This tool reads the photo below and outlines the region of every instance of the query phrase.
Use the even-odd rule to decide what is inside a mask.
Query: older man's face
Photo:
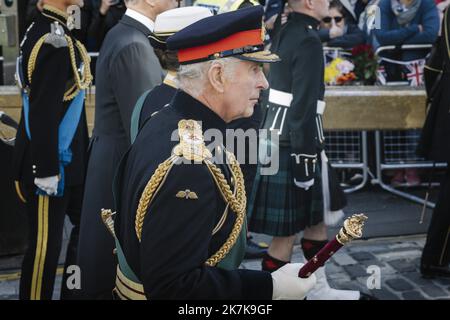
[[[231,80],[227,82],[225,89],[224,96],[227,113],[227,118],[232,120],[244,117],[250,117],[253,113],[254,107],[259,98],[261,90],[264,90],[268,88],[268,83],[265,76],[262,71],[262,67],[260,64],[250,61],[238,60],[234,68],[234,75]]]

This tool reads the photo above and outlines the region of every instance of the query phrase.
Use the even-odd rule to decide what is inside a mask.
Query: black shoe
[[[263,258],[263,257],[267,252],[267,248],[261,246],[254,242],[249,238],[248,240],[247,238],[247,245],[244,258],[247,259],[252,259]]]
[[[450,268],[448,265],[444,266],[432,265],[426,264],[422,264],[420,270],[423,277],[424,278],[433,278],[437,277],[450,278]]]

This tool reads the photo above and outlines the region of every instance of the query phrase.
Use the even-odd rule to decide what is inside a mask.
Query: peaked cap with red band
[[[167,42],[167,46],[169,50],[177,51],[180,64],[188,64],[233,56],[241,59],[264,63],[276,62],[280,60],[277,55],[264,50],[264,42],[265,30],[263,26],[263,7],[259,5],[204,18],[181,30],[168,38]]]

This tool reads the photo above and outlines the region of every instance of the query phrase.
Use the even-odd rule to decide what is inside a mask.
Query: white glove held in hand
[[[49,176],[51,177],[39,178],[35,178],[34,180],[34,184],[39,188],[46,192],[49,195],[56,195],[57,193],[57,189],[59,180],[59,176]]]
[[[302,263],[288,263],[276,271],[272,272],[273,288],[273,293],[272,300],[303,300],[309,291],[315,286],[316,282],[316,278],[313,273],[309,278],[299,278],[298,273],[300,269],[303,265]]]

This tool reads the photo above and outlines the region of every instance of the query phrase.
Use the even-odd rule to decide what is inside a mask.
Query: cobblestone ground
[[[450,299],[450,279],[423,279],[419,272],[419,264],[421,251],[425,240],[424,236],[403,236],[405,237],[385,238],[352,242],[335,254],[327,265],[327,272],[330,284],[333,288],[357,290],[371,294],[382,300],[419,300]],[[0,274],[0,300],[9,299],[18,299],[19,282],[17,271]],[[241,268],[260,270],[260,260],[245,260]],[[372,270],[379,271],[379,289],[368,290],[368,279],[370,285],[377,285],[376,281],[369,281],[378,273],[368,273]],[[300,249],[297,245],[294,251],[293,262],[300,262],[305,261]],[[56,280],[54,298],[58,298],[61,285],[61,275],[58,275]]]
[[[363,241],[356,241],[343,248],[332,257],[326,268],[330,286],[339,289],[359,290],[372,295],[381,300],[421,300],[450,299],[450,279],[423,279],[419,271],[420,257],[425,241],[425,236],[408,236],[402,237],[375,239]],[[241,267],[257,270],[261,269],[260,260],[246,260]],[[292,262],[304,262],[300,247],[295,247]],[[379,289],[368,290],[368,282],[370,287],[377,284],[374,277],[379,273]]]

